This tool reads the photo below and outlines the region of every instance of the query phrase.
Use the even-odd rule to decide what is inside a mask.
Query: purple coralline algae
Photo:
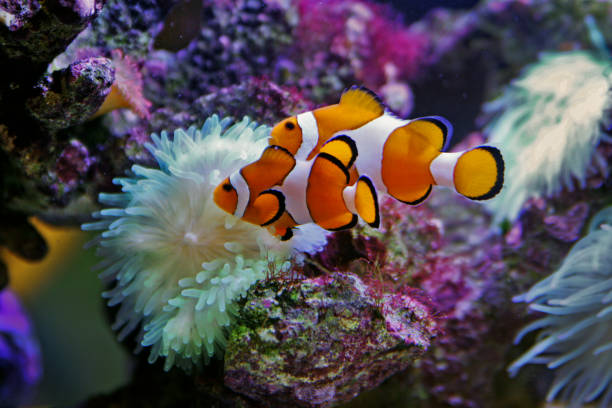
[[[86,121],[98,110],[109,93],[115,78],[116,71],[109,59],[102,57],[94,57],[74,62],[67,68],[56,71],[45,77],[37,86],[39,94],[27,100],[27,107],[33,117],[37,119],[48,132],[55,132]]]
[[[16,406],[25,401],[32,386],[36,384],[41,377],[42,371],[40,352],[38,344],[34,336],[32,327],[16,295],[8,289],[3,289],[0,294],[0,406]]]
[[[355,81],[361,82],[372,89],[377,90],[390,81],[406,86],[406,82],[414,79],[425,65],[428,43],[427,36],[410,30],[404,26],[398,18],[394,17],[391,8],[369,1],[333,0],[324,3],[310,0],[301,0],[297,2],[299,21],[295,31],[296,43],[290,58],[294,61],[296,81],[302,88],[309,89],[311,98],[318,102],[335,103],[338,93]],[[390,79],[389,70],[395,71]]]
[[[425,296],[410,288],[393,292],[381,292],[353,273],[337,273],[303,280],[279,282],[272,280],[258,286],[249,293],[229,338],[225,358],[225,383],[229,388],[259,401],[290,406],[331,406],[351,399],[364,390],[374,388],[391,375],[407,368],[430,346],[432,337],[440,330],[431,305]]]
[[[89,154],[87,147],[77,140],[71,140],[69,146],[66,147],[60,155],[56,164],[55,173],[59,183],[64,190],[69,190],[75,187],[79,183],[95,161]]]

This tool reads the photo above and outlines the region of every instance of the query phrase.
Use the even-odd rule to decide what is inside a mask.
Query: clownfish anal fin
[[[377,228],[380,223],[380,217],[377,193],[372,181],[369,177],[363,175],[357,181],[355,193],[355,207],[360,217],[372,227]]]
[[[338,231],[352,228],[357,225],[358,219],[357,215],[349,213],[346,215],[350,214],[350,220],[346,223],[342,225],[338,226],[334,226],[328,225],[329,226],[324,226],[322,227],[330,231]]]
[[[420,204],[427,199],[430,194],[432,190],[432,185],[429,185],[425,190],[412,192],[410,198],[407,194],[400,198],[393,196],[393,197],[406,204],[412,205],[416,205]]]
[[[259,215],[260,226],[266,226],[271,224],[278,220],[281,217],[285,210],[285,196],[279,191],[270,189],[262,192],[253,203],[253,206]]]
[[[437,151],[444,151],[448,145],[452,136],[453,128],[449,121],[440,116],[428,116],[411,120],[404,128],[414,132],[420,135],[429,141]]]
[[[293,229],[288,227],[283,230],[284,229],[276,229],[276,233],[281,241],[285,241],[290,240],[293,236]]]
[[[504,178],[504,161],[500,152],[497,148],[490,146],[480,146],[466,152],[459,157],[454,172],[454,179],[455,189],[461,194],[473,200],[485,200],[494,197],[502,189]]]
[[[381,116],[386,111],[386,107],[380,98],[372,91],[365,87],[354,85],[343,92],[341,96],[339,104],[353,107],[363,109]]]
[[[321,148],[320,153],[325,153],[335,158],[347,169],[351,168],[358,155],[356,144],[353,139],[346,135],[338,135],[327,141]]]

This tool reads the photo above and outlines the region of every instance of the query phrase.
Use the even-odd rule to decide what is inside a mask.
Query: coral
[[[56,166],[55,171],[58,181],[62,184],[62,189],[66,191],[73,188],[82,180],[84,175],[95,161],[95,159],[90,156],[87,148],[79,140],[71,140],[69,146],[65,148],[59,157]]]
[[[223,88],[196,99],[190,111],[199,116],[208,116],[214,112],[239,117],[249,114],[254,115],[265,123],[275,123],[289,116],[312,109],[313,105],[303,97],[299,91],[293,87],[281,86],[266,78],[260,77],[252,77],[239,84]],[[245,99],[249,101],[249,106],[244,104]]]
[[[380,293],[355,274],[348,272],[337,272],[331,275],[296,281],[267,281],[251,290],[240,309],[236,324],[229,337],[225,359],[225,382],[228,387],[258,401],[285,406],[331,406],[351,399],[360,392],[377,386],[389,376],[406,368],[429,347],[432,337],[439,331],[439,324],[433,315],[434,311],[424,296],[414,289],[406,288],[392,292]]]
[[[34,0],[6,0],[0,3],[0,10],[2,14],[0,29],[0,60],[10,61],[15,77],[21,79],[27,76],[37,76],[42,74],[49,63],[54,57],[65,49],[68,45],[94,18],[102,8],[105,0],[88,0],[62,1],[51,4]]]
[[[270,266],[282,268],[290,250],[288,244],[282,244],[262,228],[238,220],[219,209],[212,200],[212,191],[225,175],[230,174],[256,157],[263,149],[270,128],[263,126],[258,127],[247,118],[229,128],[230,119],[219,120],[216,115],[206,120],[201,129],[176,130],[172,141],[166,132],[152,136],[153,143],[145,145],[160,166],[159,170],[134,165],[131,170],[132,177],[114,179],[115,183],[122,186],[122,194],[100,194],[100,202],[110,207],[95,214],[101,221],[82,225],[84,230],[104,230],[97,241],[99,255],[104,258],[101,264],[103,279],[116,285],[104,294],[110,306],[120,305],[114,326],[122,339],[140,325],[139,342],[142,347],[150,347],[149,361],[153,362],[160,356],[165,357],[165,370],[176,364],[186,369],[200,365],[225,345],[225,331],[236,309],[234,302],[256,281],[266,276]],[[311,230],[309,235],[303,234],[297,239],[312,242],[311,250],[319,249],[325,241],[324,234]]]
[[[593,15],[609,44],[612,34],[612,30],[609,23],[612,12],[612,4],[608,2],[589,1],[576,8],[572,2],[561,0],[496,1],[481,1],[471,10],[455,10],[443,9],[431,10],[424,18],[410,26],[410,30],[428,36],[430,45],[426,57],[426,66],[418,80],[410,83],[417,102],[414,117],[435,113],[443,116],[453,123],[456,143],[463,135],[481,127],[482,104],[499,96],[500,89],[519,76],[526,65],[537,62],[539,55],[544,51],[552,52],[593,48],[588,27],[584,22],[587,15]]]
[[[0,379],[0,400],[3,406],[17,406],[24,402],[28,394],[41,377],[42,371],[40,350],[31,325],[16,295],[8,289],[0,290]]]
[[[596,145],[605,136],[601,125],[606,116],[606,110],[612,108],[610,62],[583,51],[544,54],[538,63],[527,68],[522,76],[513,82],[501,97],[485,106],[485,111],[497,114],[488,124],[486,130],[490,135],[490,143],[502,145],[507,166],[507,182],[499,197],[487,204],[495,213],[497,222],[507,218],[512,221],[517,217],[525,201],[530,197],[549,196],[560,192],[562,188],[585,188],[587,171],[591,162],[598,162],[593,157]]]
[[[612,356],[610,322],[612,298],[611,283],[612,267],[612,255],[609,250],[612,245],[612,220],[610,207],[595,216],[588,234],[575,244],[561,265],[553,274],[536,284],[527,292],[514,298],[515,302],[528,302],[531,310],[546,314],[525,327],[516,337],[517,344],[528,333],[539,330],[536,343],[507,369],[512,375],[527,364],[544,364],[550,369],[555,370],[555,379],[547,395],[548,402],[558,397],[569,402],[570,406],[578,406],[601,398],[601,407],[609,406],[612,401],[612,372],[610,368]]]
[[[296,38],[295,51],[289,58],[296,63],[293,67],[296,82],[303,88],[311,88],[311,98],[319,102],[336,102],[333,98],[343,89],[357,80],[375,91],[387,81],[386,68],[392,66],[396,71],[396,81],[402,83],[414,79],[424,64],[428,41],[425,35],[411,31],[405,27],[390,8],[368,1],[337,0],[322,2],[307,0],[300,0],[297,4],[299,19],[295,34]]]
[[[39,94],[27,100],[26,105],[32,116],[38,120],[47,131],[54,132],[86,121],[99,109],[111,91],[111,85],[116,78],[118,72],[107,58],[101,57],[93,57],[74,62],[67,68],[56,71],[45,77],[37,87]]]
[[[111,50],[111,56],[115,72],[115,79],[111,91],[93,117],[109,112],[114,109],[123,108],[129,108],[143,119],[148,119],[150,115],[149,110],[151,106],[151,102],[146,99],[143,94],[143,79],[139,69],[134,59],[129,56],[124,54],[120,49]]]
[[[206,0],[203,7],[201,24],[202,28],[196,38],[185,48],[173,54],[164,51],[157,53],[167,73],[158,79],[163,83],[150,85],[164,88],[164,92],[151,92],[161,99],[155,103],[165,106],[175,106],[180,110],[187,110],[196,99],[219,89],[242,83],[247,77],[267,75],[271,77],[274,72],[274,64],[281,50],[289,45],[291,29],[285,12],[273,4],[260,0],[240,0],[228,2],[218,2]]]
[[[109,0],[99,16],[92,23],[91,27],[78,38],[79,46],[87,45],[107,49],[122,49],[126,54],[143,57],[152,51],[154,38],[160,28],[160,24],[168,12],[173,2],[169,1],[140,0],[127,2],[120,0]]]

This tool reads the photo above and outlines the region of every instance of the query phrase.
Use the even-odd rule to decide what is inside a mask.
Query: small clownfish
[[[293,228],[299,225],[313,222],[328,230],[339,230],[353,227],[358,221],[357,213],[371,226],[378,227],[380,221],[377,192],[369,176],[361,176],[351,187],[349,171],[357,156],[356,145],[349,139],[339,137],[328,142],[314,159],[309,161],[297,160],[285,149],[277,146],[268,146],[259,160],[246,166],[222,182],[215,190],[214,200],[221,208],[249,222],[263,226],[270,226],[281,240],[291,239]],[[259,192],[253,201],[241,206],[238,196],[242,193],[243,197],[250,196],[259,190],[250,190],[248,185],[238,181],[254,167],[261,169],[269,167],[274,161],[282,180],[271,188]]]

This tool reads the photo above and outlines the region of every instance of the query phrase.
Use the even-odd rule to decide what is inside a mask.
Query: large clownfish
[[[499,150],[490,146],[481,146],[464,152],[442,153],[452,134],[452,125],[442,117],[434,116],[410,120],[402,120],[389,113],[376,95],[365,88],[353,87],[343,93],[339,103],[285,119],[273,128],[268,147],[259,160],[246,166],[222,182],[215,191],[214,200],[222,209],[255,224],[276,226],[276,233],[287,239],[293,226],[312,221],[330,230],[349,228],[357,222],[355,212],[372,226],[377,226],[380,220],[376,191],[386,193],[407,204],[416,205],[425,200],[435,185],[449,186],[470,199],[483,200],[496,196],[503,184],[504,163]]]

